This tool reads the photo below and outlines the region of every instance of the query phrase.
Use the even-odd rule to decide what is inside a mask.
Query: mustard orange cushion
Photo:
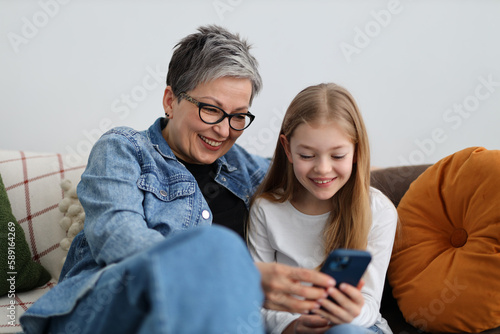
[[[400,309],[408,322],[419,329],[430,332],[465,332],[474,333],[500,326],[500,151],[474,147],[460,151],[441,160],[429,168],[413,182],[399,204],[400,229],[389,267],[388,277]]]

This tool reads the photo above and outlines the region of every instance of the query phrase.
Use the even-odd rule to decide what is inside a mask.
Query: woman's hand
[[[281,333],[284,334],[321,334],[323,333],[332,327],[332,324],[327,320],[317,315],[302,315],[297,319],[290,323],[288,327]]]
[[[335,286],[335,280],[328,275],[312,270],[288,266],[283,264],[259,262],[255,263],[261,274],[261,279],[265,297],[264,308],[295,313],[309,313],[310,310],[319,309],[320,305],[317,301],[327,298],[326,290]],[[306,286],[301,283],[306,282],[310,283],[315,286]]]
[[[362,286],[364,285],[364,281],[361,281],[357,288],[345,283],[340,284],[339,289],[333,287],[328,289],[327,291],[329,295],[335,302],[328,299],[321,299],[319,302],[323,309],[316,309],[312,310],[313,313],[321,316],[328,320],[334,325],[346,323],[350,323],[353,319],[359,315],[364,304],[364,298],[360,291]]]

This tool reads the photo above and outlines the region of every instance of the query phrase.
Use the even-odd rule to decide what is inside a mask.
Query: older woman
[[[249,154],[234,142],[252,122],[255,116],[249,111],[253,98],[261,89],[261,79],[248,44],[235,35],[217,26],[208,26],[185,38],[176,46],[169,67],[163,102],[166,118],[160,118],[145,132],[123,127],[113,129],[101,137],[92,150],[87,167],[78,186],[78,196],[86,212],[85,229],[73,241],[58,285],[36,302],[20,320],[25,333],[259,333],[263,332],[260,316],[260,307],[297,312],[305,312],[320,305],[315,300],[326,297],[325,288],[335,284],[329,277],[315,272],[276,264],[253,263],[243,242],[245,218],[248,212],[249,199],[269,168],[266,159]],[[307,287],[299,283],[305,281],[324,288]]]

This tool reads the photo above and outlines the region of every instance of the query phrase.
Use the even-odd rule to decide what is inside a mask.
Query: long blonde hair
[[[289,142],[295,130],[300,124],[323,120],[329,120],[334,121],[342,127],[346,134],[355,145],[354,163],[351,176],[347,182],[331,199],[332,209],[323,234],[324,238],[325,256],[331,251],[338,248],[366,249],[368,234],[371,224],[371,212],[369,195],[370,179],[370,154],[368,138],[365,126],[355,100],[347,90],[342,87],[332,83],[325,83],[305,88],[293,99],[285,114],[280,132]],[[270,168],[265,178],[257,190],[252,200],[262,197],[274,202],[284,202],[291,199],[301,187],[294,174],[292,164],[288,161],[284,148],[278,139]]]

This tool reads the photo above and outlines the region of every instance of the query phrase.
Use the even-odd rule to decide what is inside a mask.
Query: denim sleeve
[[[122,134],[111,133],[103,135],[93,147],[86,170],[83,174],[77,189],[79,199],[85,210],[86,217],[84,227],[84,231],[94,259],[100,265],[107,265],[121,260],[146,248],[164,239],[161,233],[148,227],[145,217],[144,209],[142,205],[144,194],[137,186],[137,181],[141,173],[141,158],[140,151],[131,139]]]
[[[244,166],[248,175],[251,189],[242,189],[242,192],[249,192],[250,196],[254,194],[255,190],[264,178],[268,170],[270,163],[271,159],[263,157],[258,155],[252,154],[248,152],[236,143],[233,147],[236,157],[240,165]],[[240,186],[244,186],[241,183]]]

